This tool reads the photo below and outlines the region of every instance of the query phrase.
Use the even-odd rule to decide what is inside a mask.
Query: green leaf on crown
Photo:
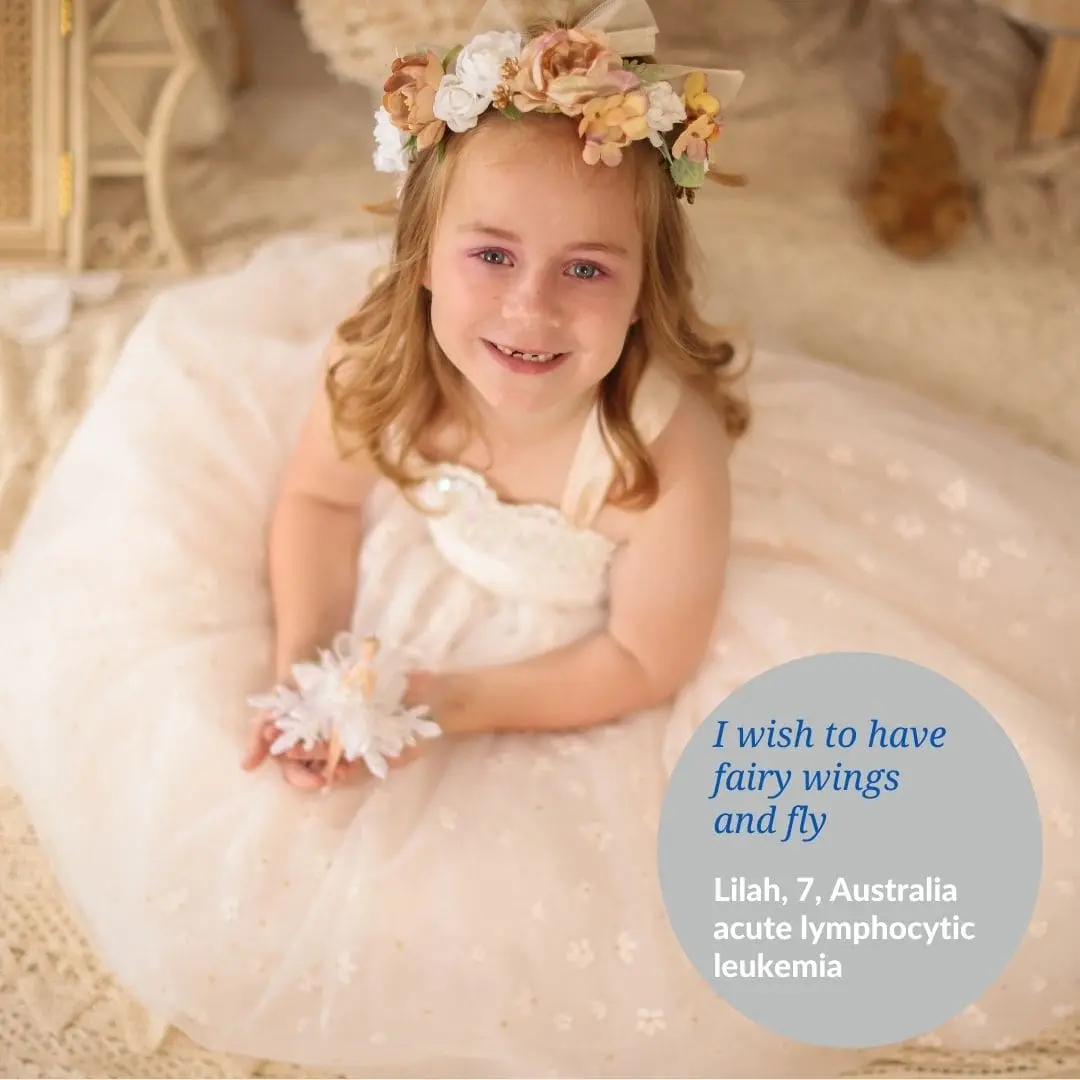
[[[673,179],[678,186],[688,188],[699,187],[703,185],[706,171],[704,162],[698,163],[684,155],[677,158],[672,158],[671,165],[671,174]]]
[[[504,115],[511,119],[518,119],[522,118],[523,114],[511,101],[501,110]]]
[[[642,61],[631,61],[623,63],[624,68],[636,74],[644,84],[650,84],[662,81],[662,75],[664,70],[661,66],[653,64],[647,64]]]
[[[457,45],[448,52],[444,58],[443,63],[443,67],[444,73],[449,73],[453,72],[458,56],[463,49],[463,45]]]

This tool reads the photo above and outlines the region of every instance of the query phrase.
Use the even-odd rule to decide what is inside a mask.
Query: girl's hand
[[[299,745],[281,755],[275,755],[274,759],[282,772],[283,779],[292,786],[308,790],[320,789],[327,786],[326,765],[328,757],[328,748],[320,743],[309,751]],[[270,748],[279,733],[269,714],[264,712],[257,715],[253,720],[243,767],[247,771],[252,771],[260,766],[270,755]],[[356,762],[338,762],[330,782],[337,783],[349,778],[356,771]]]
[[[268,712],[261,712],[256,715],[252,721],[245,754],[242,765],[245,771],[252,771],[260,766],[270,754],[270,748],[276,736],[276,728]]]
[[[434,719],[446,734],[465,730],[465,718],[469,713],[465,679],[461,676],[421,671],[411,673],[408,679],[404,703],[408,707],[427,705]],[[317,790],[327,786],[326,767],[329,749],[324,743],[309,750],[299,746],[273,758],[290,786],[308,790]],[[253,719],[243,766],[246,771],[254,771],[270,756],[270,748],[279,733],[269,713],[263,712]],[[401,768],[414,761],[426,751],[429,740],[421,739],[414,746],[405,748],[399,756],[386,759],[390,769]],[[336,767],[330,783],[335,784],[352,777],[363,763],[341,761]]]
[[[245,755],[241,767],[246,771],[252,771],[259,767],[270,755],[270,749],[279,733],[273,721],[271,711],[265,710],[256,714],[252,721]],[[296,684],[291,672],[278,677],[275,681],[296,691]],[[285,759],[296,757],[294,751],[280,757],[274,756],[279,764],[284,764]]]
[[[327,764],[329,756],[329,748],[322,744],[318,744],[310,750],[297,746],[279,755],[273,755],[274,760],[281,770],[283,778],[292,786],[308,790],[321,789],[331,783],[337,783],[349,777],[356,767],[356,763],[341,761],[336,765],[332,777],[327,776]],[[269,711],[262,711],[253,718],[245,756],[241,765],[245,771],[252,771],[260,766],[270,755],[270,749],[279,734],[278,730]],[[277,679],[280,684],[297,689],[291,670]]]

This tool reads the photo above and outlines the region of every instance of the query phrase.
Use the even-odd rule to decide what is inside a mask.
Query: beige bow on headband
[[[654,56],[659,29],[655,17],[646,0],[601,0],[572,22],[576,29],[601,30],[607,37],[611,48],[624,57]],[[727,109],[736,96],[744,80],[742,71],[671,65],[659,65],[655,76],[671,83],[675,91],[681,91],[683,82],[691,72],[701,72],[708,78],[709,93],[716,97],[723,109]],[[472,25],[471,36],[490,31],[524,32],[523,20],[514,14],[505,0],[487,0]]]

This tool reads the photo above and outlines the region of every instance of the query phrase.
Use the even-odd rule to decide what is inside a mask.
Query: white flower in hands
[[[381,691],[377,689],[368,697],[354,696],[338,715],[337,726],[345,759],[349,762],[362,759],[369,770],[380,779],[385,779],[389,771],[387,758],[398,758],[407,746],[416,745],[416,737],[431,738],[441,735],[441,727],[429,718],[429,710],[424,706],[406,708],[401,704],[402,692],[395,693],[390,686]]]
[[[272,716],[274,725],[280,733],[270,745],[269,752],[275,756],[284,755],[299,747],[310,754],[322,740],[321,734],[316,730],[317,726],[309,714],[296,715],[290,714]]]
[[[302,662],[291,667],[292,685],[282,683],[270,693],[250,697],[247,702],[257,709],[272,723],[279,733],[269,747],[269,752],[275,756],[285,755],[299,747],[309,754],[320,744],[328,741],[333,734],[335,717],[346,698],[337,680],[327,678],[325,653],[322,664]]]
[[[406,149],[407,133],[395,126],[387,109],[383,107],[377,111],[374,132],[376,148],[372,158],[377,171],[392,173],[403,172],[407,170],[409,163],[409,155]]]
[[[272,748],[286,731],[290,751],[299,745],[310,751],[314,747],[316,740],[305,718],[296,711],[302,704],[301,694],[289,686],[278,686],[272,693],[250,696],[246,702],[258,711],[251,723],[250,733],[243,760],[243,769],[250,770],[257,768],[272,752]]]
[[[436,118],[444,121],[452,132],[459,133],[467,131],[476,126],[478,117],[486,110],[491,101],[490,97],[479,96],[463,84],[457,75],[445,75],[434,97],[433,112]]]
[[[662,133],[672,130],[675,125],[686,120],[685,105],[680,95],[666,81],[644,85],[649,105],[646,117],[651,132],[649,141],[658,146],[662,143]]]
[[[277,687],[270,693],[251,696],[247,699],[247,703],[261,712],[267,713],[275,717],[289,716],[301,704],[302,698],[300,693],[293,687],[282,685]]]
[[[304,786],[328,786],[336,774],[359,760],[379,779],[387,777],[392,759],[410,760],[409,749],[417,747],[417,740],[431,739],[443,734],[442,726],[431,719],[429,704],[404,701],[409,691],[409,658],[399,651],[382,649],[376,638],[359,639],[348,633],[337,636],[331,649],[321,651],[317,662],[302,662],[291,667],[292,686],[280,685],[270,694],[249,698],[249,703],[261,709],[271,728],[265,739],[272,742],[268,752],[277,757],[301,757],[307,760],[285,763],[294,771],[304,768],[322,770],[322,782],[312,772],[304,775]],[[254,767],[258,756],[252,749],[248,767]]]
[[[522,38],[519,33],[511,31],[489,31],[475,36],[458,54],[455,69],[458,85],[485,102],[484,109],[489,104],[496,88],[502,80],[502,69],[506,60],[519,58],[522,48]]]

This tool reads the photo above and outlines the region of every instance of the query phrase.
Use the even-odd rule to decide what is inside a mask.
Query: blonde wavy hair
[[[325,382],[338,444],[343,454],[362,452],[386,478],[407,492],[423,478],[410,465],[423,439],[447,414],[474,431],[463,379],[441,349],[432,331],[429,296],[424,284],[431,242],[457,161],[473,132],[447,135],[444,150],[422,154],[407,174],[400,194],[391,260],[357,310],[337,327],[337,355],[328,368]],[[705,322],[694,301],[693,248],[685,212],[655,149],[643,140],[627,147],[619,167],[633,169],[645,245],[638,320],[629,332],[619,361],[598,387],[600,421],[605,440],[619,465],[609,500],[619,506],[647,507],[657,498],[657,475],[649,450],[632,423],[631,405],[650,357],[660,357],[683,380],[706,397],[734,439],[749,427],[749,407],[730,389],[739,372],[733,370],[738,351],[727,334]],[[542,124],[560,123],[560,117],[528,115],[510,120],[491,110],[479,123]]]

